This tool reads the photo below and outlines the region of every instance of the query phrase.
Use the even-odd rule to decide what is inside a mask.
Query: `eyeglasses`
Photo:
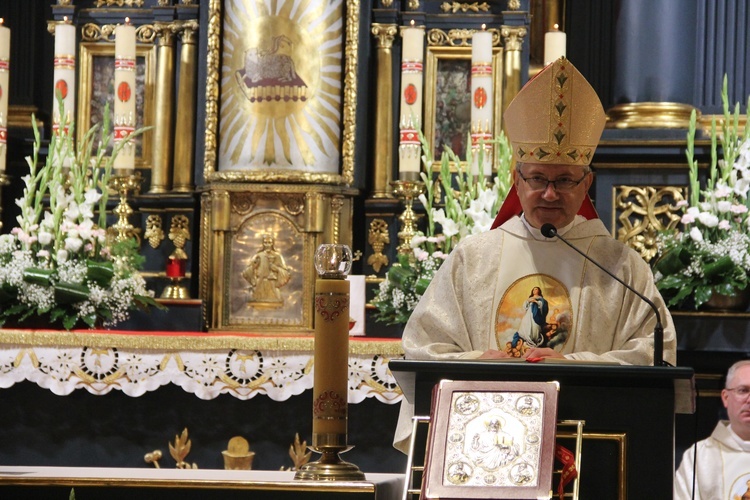
[[[736,400],[742,401],[746,400],[750,394],[750,387],[744,386],[740,386],[735,388],[726,388],[725,390],[733,394]]]
[[[549,185],[551,184],[556,192],[569,192],[579,185],[586,177],[590,172],[586,172],[581,179],[577,180],[566,178],[561,178],[552,180],[539,176],[525,177],[519,169],[515,169],[523,181],[525,181],[532,190],[537,191],[546,191]]]

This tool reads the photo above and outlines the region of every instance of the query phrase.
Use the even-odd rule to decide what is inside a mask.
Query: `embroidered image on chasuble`
[[[503,351],[514,357],[520,357],[531,347],[548,347],[560,351],[572,334],[573,314],[569,294],[566,286],[551,276],[543,274],[534,274],[517,279],[505,292],[496,308],[495,323],[495,337],[498,350]]]

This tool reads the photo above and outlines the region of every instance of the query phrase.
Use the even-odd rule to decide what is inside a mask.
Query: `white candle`
[[[545,33],[544,46],[544,64],[545,66],[555,61],[561,57],[566,57],[566,34],[558,29],[558,25],[555,24],[552,31]]]
[[[125,19],[125,24],[119,24],[115,30],[115,54],[114,139],[115,145],[124,140],[134,131],[136,120],[136,31],[134,26],[130,24],[129,17]],[[132,143],[121,148],[114,162],[114,167],[117,175],[130,175],[134,171],[135,149]]]
[[[8,96],[9,72],[10,44],[10,29],[3,25],[3,19],[0,17],[0,172],[4,172],[6,164],[7,134]]]
[[[471,85],[472,105],[471,110],[472,174],[479,175],[478,161],[480,153],[480,145],[485,144],[482,152],[483,160],[483,175],[488,176],[492,174],[492,151],[490,142],[493,136],[493,108],[492,53],[492,33],[485,30],[486,26],[482,24],[482,29],[475,32],[472,38]]]
[[[60,125],[66,130],[75,114],[76,36],[76,28],[66,16],[63,21],[56,24],[55,29],[53,92],[53,131],[57,131]],[[64,111],[61,115],[59,100],[60,96],[62,98]]]
[[[399,176],[401,180],[417,180],[419,176],[421,152],[421,145],[418,132],[421,130],[422,116],[423,88],[424,26],[414,27],[414,21],[411,21],[411,26],[402,28],[401,33],[403,41],[401,72],[401,85],[400,118],[399,127],[400,131],[399,152]]]

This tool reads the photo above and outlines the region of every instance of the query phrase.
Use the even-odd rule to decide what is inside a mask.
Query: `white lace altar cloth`
[[[8,388],[21,381],[29,381],[58,395],[68,395],[79,388],[102,396],[113,390],[120,390],[129,396],[136,397],[165,385],[174,384],[202,399],[209,400],[223,394],[230,394],[241,399],[249,399],[257,395],[265,395],[276,401],[283,401],[313,387],[313,337],[268,337],[190,333],[130,332],[72,332],[13,330],[0,330],[0,388]],[[400,341],[394,340],[369,340],[351,339],[349,362],[349,403],[358,403],[371,396],[388,405],[400,402],[402,393],[387,365],[390,358],[401,357]]]

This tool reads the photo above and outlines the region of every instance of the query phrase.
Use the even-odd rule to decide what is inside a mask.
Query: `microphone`
[[[579,249],[573,245],[557,233],[557,228],[552,224],[546,223],[541,226],[541,234],[547,238],[552,238],[556,237],[603,271],[619,283],[632,292],[650,306],[656,316],[656,324],[654,330],[654,366],[671,366],[669,363],[663,360],[663,347],[664,337],[663,328],[659,311],[655,304],[649,299],[639,292],[634,289]]]

